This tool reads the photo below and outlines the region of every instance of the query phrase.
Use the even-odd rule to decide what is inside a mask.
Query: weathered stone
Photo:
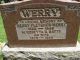
[[[4,58],[6,58],[6,59],[13,59],[13,60],[15,59],[18,60],[19,58],[20,60],[26,60],[26,59],[29,60],[30,59],[30,60],[80,60],[80,56],[77,55],[80,55],[79,53],[80,53],[80,52],[61,52],[61,53],[60,52],[57,52],[56,54],[55,52],[24,52],[24,53],[28,53],[28,55],[27,54],[17,53],[17,52],[14,52],[13,56],[12,54],[10,54],[10,52],[6,52],[7,54],[9,54],[7,57],[5,53],[4,54],[5,57]],[[67,54],[68,56],[63,57],[63,55]],[[50,53],[55,53],[55,54],[51,55]],[[74,53],[78,53],[76,54],[76,57]],[[49,54],[49,55],[46,55],[46,54]],[[15,55],[15,53],[17,54]],[[33,53],[35,53],[34,55]],[[60,55],[58,53],[60,53]],[[38,57],[37,55],[39,55]],[[44,55],[44,57],[42,55]],[[52,56],[51,58],[50,56]],[[70,53],[68,54],[68,53]],[[41,54],[43,54],[41,55]],[[69,55],[69,54],[71,54]],[[18,55],[20,55],[18,56]],[[40,53],[40,54],[39,53]],[[57,54],[57,55],[56,55]],[[74,54],[74,55],[73,54]]]
[[[78,43],[76,47],[66,47],[52,48],[22,48],[24,47],[16,48],[9,48],[7,45],[3,47],[2,51],[4,56],[4,60],[10,60],[8,59],[12,60],[10,59],[17,60],[80,60],[80,44]]]

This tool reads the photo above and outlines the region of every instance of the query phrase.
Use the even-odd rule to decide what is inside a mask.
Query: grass
[[[4,29],[2,17],[0,15],[0,42],[2,42],[2,43],[6,41],[7,40],[6,37],[5,30]]]
[[[3,60],[3,56],[1,50],[0,53],[0,60]]]
[[[78,36],[78,40],[80,43],[80,30]]]
[[[0,15],[0,47],[3,45],[1,44],[7,41],[5,31],[4,29],[2,17]],[[1,47],[0,49],[0,60],[3,60],[2,52],[1,51]]]

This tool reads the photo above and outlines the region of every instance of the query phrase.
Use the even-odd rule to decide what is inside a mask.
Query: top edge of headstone
[[[79,1],[73,0],[55,0],[58,1],[64,2],[75,3],[80,3]]]
[[[6,3],[0,4],[1,5],[8,5],[21,3],[29,1],[32,1],[30,0],[26,0],[22,1],[17,1]],[[68,0],[54,0],[56,1],[63,2],[74,3],[80,3],[80,2],[76,1]]]
[[[0,4],[1,5],[8,5],[20,3],[30,1],[32,0],[25,0],[23,1],[15,1],[6,3]]]

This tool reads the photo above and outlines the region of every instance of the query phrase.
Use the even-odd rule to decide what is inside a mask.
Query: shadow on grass
[[[79,29],[78,40],[80,43],[80,31]]]

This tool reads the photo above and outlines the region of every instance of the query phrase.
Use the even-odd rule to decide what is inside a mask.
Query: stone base
[[[77,47],[59,47],[55,48],[57,47],[53,48],[25,48],[21,47],[17,48],[9,48],[6,44],[3,48],[2,51],[4,56],[4,60],[80,60],[80,45],[78,42],[76,46]]]

